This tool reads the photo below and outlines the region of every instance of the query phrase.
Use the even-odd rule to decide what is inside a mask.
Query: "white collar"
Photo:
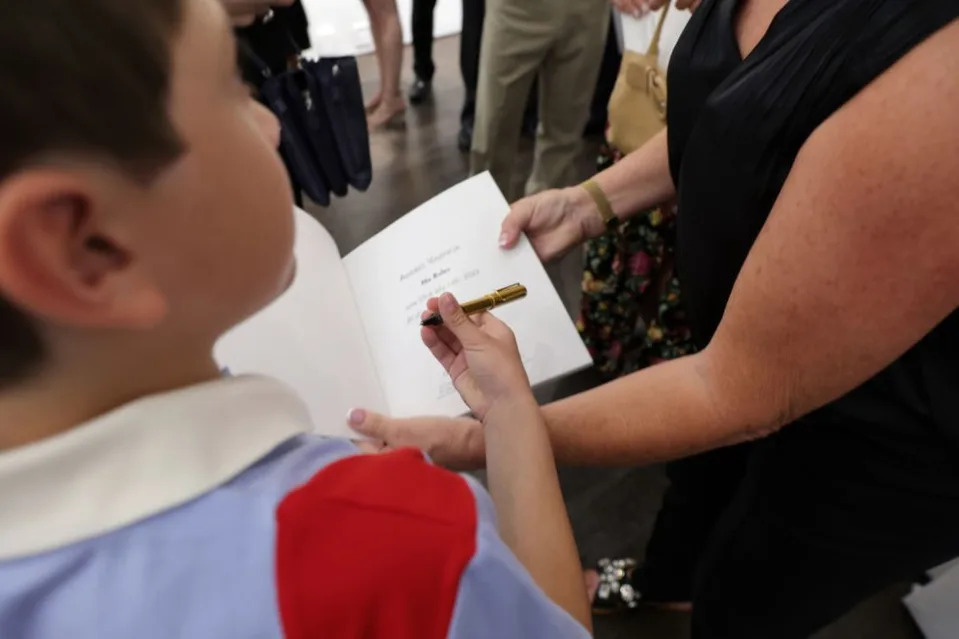
[[[47,551],[122,527],[193,499],[234,477],[287,439],[312,429],[309,414],[303,402],[282,383],[263,377],[243,376],[228,378],[137,400],[62,434],[0,454],[0,561]]]

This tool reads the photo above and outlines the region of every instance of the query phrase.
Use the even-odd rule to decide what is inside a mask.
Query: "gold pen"
[[[517,283],[512,285],[499,289],[485,296],[460,304],[465,314],[471,315],[490,310],[498,306],[524,298],[527,294],[527,288]],[[421,326],[442,326],[443,320],[439,313],[434,313],[421,321]]]

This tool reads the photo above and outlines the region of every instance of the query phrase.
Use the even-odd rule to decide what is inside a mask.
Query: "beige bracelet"
[[[614,226],[619,220],[614,214],[611,206],[605,194],[599,185],[593,179],[589,179],[584,182],[581,185],[588,193],[596,205],[605,226],[609,228]]]

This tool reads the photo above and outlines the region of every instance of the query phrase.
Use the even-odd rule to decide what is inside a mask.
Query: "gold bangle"
[[[596,205],[605,226],[609,228],[613,227],[619,221],[613,212],[612,208],[605,194],[599,185],[592,179],[586,179],[581,185],[590,196]]]

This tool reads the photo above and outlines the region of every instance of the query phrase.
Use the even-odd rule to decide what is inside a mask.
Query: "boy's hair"
[[[85,157],[114,164],[137,179],[145,182],[180,154],[182,145],[168,116],[172,43],[179,27],[183,0],[1,0],[0,11],[0,183],[19,170],[55,154]],[[42,359],[43,343],[29,319],[0,295],[0,386],[22,378]]]

